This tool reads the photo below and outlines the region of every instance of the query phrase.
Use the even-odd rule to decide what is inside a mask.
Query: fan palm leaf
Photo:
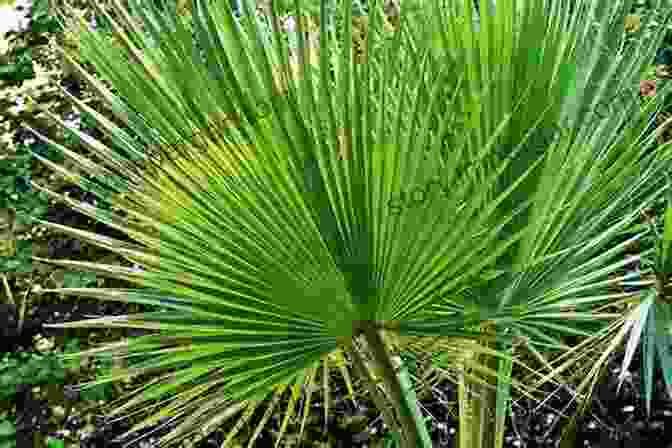
[[[64,323],[59,327],[133,327],[157,332],[88,351],[106,351],[121,359],[144,355],[124,372],[97,380],[96,384],[172,370],[126,398],[114,415],[160,400],[161,409],[130,430],[156,423],[163,416],[183,419],[161,442],[171,445],[188,436],[202,437],[242,410],[245,415],[226,440],[230,442],[263,399],[272,398],[271,406],[249,442],[250,447],[284,391],[291,390],[283,431],[302,388],[308,391],[322,369],[325,415],[329,410],[329,365],[335,361],[355,399],[344,355],[348,355],[389,425],[400,428],[404,446],[428,445],[417,407],[396,372],[400,351],[429,355],[434,372],[451,372],[460,389],[460,443],[462,447],[501,446],[511,385],[525,395],[535,391],[511,376],[516,363],[532,372],[534,386],[560,378],[571,365],[579,364],[589,345],[614,349],[628,328],[622,313],[595,312],[626,297],[608,289],[629,276],[609,277],[628,263],[621,257],[628,243],[617,239],[637,218],[640,209],[663,197],[669,160],[667,145],[647,154],[646,118],[660,103],[655,98],[602,117],[597,109],[621,89],[638,85],[639,72],[659,42],[642,43],[629,55],[610,56],[631,1],[579,1],[571,18],[567,2],[499,0],[495,11],[484,1],[476,30],[471,2],[428,1],[394,19],[387,29],[381,3],[369,4],[367,21],[354,20],[352,3],[338,4],[339,33],[327,26],[327,1],[320,2],[318,48],[305,20],[296,20],[294,50],[279,27],[278,6],[271,2],[272,18],[255,18],[250,4],[242,2],[244,14],[235,20],[228,1],[194,0],[190,13],[179,17],[130,0],[131,13],[114,0],[115,18],[92,3],[111,23],[119,48],[87,29],[80,30],[82,50],[117,93],[86,72],[64,49],[60,52],[126,127],[122,128],[64,91],[65,97],[90,116],[113,143],[106,144],[74,130],[98,160],[75,153],[34,131],[90,176],[80,176],[36,154],[40,161],[111,204],[107,210],[68,199],[34,183],[34,187],[132,238],[132,243],[39,220],[42,225],[105,248],[142,267],[135,269],[84,261],[37,260],[131,282],[137,289],[68,288],[44,291],[162,307],[169,310]],[[554,368],[541,352],[568,349],[560,337],[587,336],[583,351]],[[548,372],[536,371],[513,355],[527,347]],[[353,54],[353,27],[357,28],[364,57]],[[578,392],[597,376],[597,363]],[[294,16],[301,17],[302,1],[295,1]],[[302,432],[310,399],[304,402]]]

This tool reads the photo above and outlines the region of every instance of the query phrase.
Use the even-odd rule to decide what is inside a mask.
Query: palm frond
[[[406,350],[432,354],[432,369],[453,373],[460,385],[475,390],[477,409],[481,435],[487,406],[496,408],[499,445],[509,388],[531,396],[536,389],[509,377],[517,366],[532,370],[518,355],[526,347],[538,359],[543,346],[563,349],[562,336],[584,335],[613,351],[629,328],[619,313],[594,312],[624,298],[608,287],[629,278],[609,278],[626,265],[621,235],[634,224],[641,211],[668,192],[663,175],[670,167],[667,145],[650,154],[645,151],[655,136],[643,137],[649,114],[661,105],[656,100],[600,118],[595,107],[635,78],[659,41],[638,45],[636,53],[610,59],[603,50],[618,48],[617,31],[629,2],[579,2],[583,13],[568,19],[568,3],[501,1],[494,12],[482,4],[478,29],[472,21],[472,2],[428,2],[426,12],[400,13],[386,29],[382,3],[369,4],[367,20],[354,17],[352,3],[344,2],[332,15],[326,1],[320,2],[319,16],[305,15],[304,1],[294,1],[295,31],[281,31],[278,4],[271,2],[271,17],[257,19],[246,1],[239,19],[225,0],[195,0],[189,13],[177,16],[131,0],[130,12],[113,0],[114,17],[94,3],[97,12],[109,20],[120,47],[83,28],[80,34],[82,50],[119,93],[115,94],[83,69],[64,49],[60,51],[127,128],[122,128],[70,95],[68,101],[90,115],[114,146],[75,132],[99,160],[77,154],[41,136],[86,175],[78,182],[114,207],[106,211],[64,198],[36,184],[32,185],[89,216],[128,234],[137,245],[38,220],[52,229],[106,248],[141,267],[142,271],[83,261],[35,260],[130,281],[137,289],[61,289],[49,291],[138,304],[160,305],[169,311],[65,323],[61,327],[122,326],[158,330],[155,334],[129,340],[127,346],[96,347],[114,353],[144,353],[149,358],[102,382],[173,369],[174,373],[117,409],[126,411],[183,388],[168,407],[133,428],[144,427],[166,415],[183,419],[163,442],[171,444],[202,427],[201,435],[245,408],[246,420],[263,399],[272,399],[269,414],[285,392],[292,391],[282,428],[295,410],[297,390],[314,382],[321,364],[325,412],[329,411],[328,356],[350,353],[369,379],[365,349],[353,341],[377,328],[399,337],[391,354]],[[537,387],[581,360],[579,356],[544,374],[535,370]],[[381,406],[396,400],[397,389],[378,391],[369,391]],[[36,155],[39,160],[66,177],[76,174]],[[363,35],[364,57],[353,51],[353,42]],[[544,141],[544,133],[561,122],[563,129]],[[581,384],[594,380],[604,356]],[[334,18],[343,26],[337,34],[331,25]],[[335,367],[347,372],[341,359]]]

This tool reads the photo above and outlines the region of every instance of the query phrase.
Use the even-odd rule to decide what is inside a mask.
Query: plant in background
[[[128,234],[135,244],[39,220],[44,226],[110,250],[143,267],[139,270],[80,261],[37,260],[133,282],[138,289],[63,288],[46,291],[164,307],[170,310],[49,325],[53,327],[133,327],[157,332],[84,352],[147,356],[143,362],[129,358],[129,370],[97,380],[97,384],[175,369],[116,402],[113,416],[160,399],[160,409],[130,429],[135,431],[168,416],[183,420],[161,440],[171,446],[188,436],[204,437],[228,418],[243,412],[226,439],[228,444],[266,398],[273,398],[270,411],[286,390],[291,394],[278,445],[303,387],[313,384],[321,372],[326,420],[329,409],[329,365],[339,367],[354,398],[345,354],[403,448],[432,445],[400,352],[410,352],[459,384],[460,448],[501,447],[511,392],[532,396],[546,381],[578,382],[577,399],[585,402],[609,354],[617,348],[644,308],[644,301],[625,312],[608,312],[604,309],[627,300],[639,302],[641,294],[610,291],[610,285],[629,280],[628,274],[609,278],[629,262],[622,257],[632,238],[622,242],[617,239],[636,222],[640,212],[670,191],[662,176],[670,167],[669,144],[644,152],[653,137],[643,138],[648,116],[661,103],[656,95],[641,108],[634,102],[601,117],[594,110],[624,88],[633,88],[663,37],[623,47],[623,23],[633,1],[499,1],[495,10],[481,1],[478,24],[473,22],[473,2],[427,1],[411,15],[402,8],[389,37],[381,2],[367,4],[366,57],[355,60],[352,47],[353,7],[350,1],[334,3],[344,29],[327,34],[327,0],[320,3],[318,69],[311,70],[304,20],[297,20],[298,67],[277,24],[277,8],[271,3],[273,33],[266,33],[257,20],[236,20],[228,0],[193,1],[190,19],[129,1],[142,27],[114,0],[115,19],[92,2],[98,13],[108,18],[120,48],[81,23],[81,45],[95,67],[118,90],[116,95],[85,71],[65,49],[60,51],[126,128],[121,128],[65,91],[64,96],[121,146],[112,148],[73,129],[94,157],[85,157],[49,141],[91,179],[79,178],[83,188],[113,202],[137,222],[33,185],[88,216]],[[449,183],[459,175],[461,180],[442,197],[395,215],[386,205],[390,196],[409,185],[424,185],[436,175]],[[644,283],[649,307],[667,306],[666,279]],[[538,151],[539,134],[556,127],[564,128],[545,143],[546,151]],[[35,153],[36,158],[66,177],[74,174]],[[300,438],[310,409],[310,392],[306,392]],[[448,145],[450,124],[464,123]],[[562,341],[570,336],[582,342],[574,348]],[[253,5],[241,1],[243,11],[251,18]],[[538,370],[525,356],[541,360]],[[293,16],[304,13],[298,0]],[[456,172],[469,161],[467,174]],[[193,52],[194,38],[203,53]]]
[[[661,27],[661,24],[666,23],[669,15],[669,5],[659,9],[652,8],[652,5],[646,5],[646,1],[633,1],[632,16],[639,17],[639,26],[632,29],[633,33],[630,37],[632,39],[644,39],[648,40],[656,38],[661,32],[668,34],[672,30],[672,26],[668,25]],[[646,26],[642,26],[641,17],[647,17],[653,19],[646,22]],[[625,25],[628,26],[628,20]]]
[[[0,399],[5,399],[14,395],[18,392],[17,388],[21,386],[28,386],[44,384],[57,384],[65,379],[65,373],[59,358],[53,354],[45,354],[21,352],[15,353],[6,353],[0,360]]]
[[[17,82],[33,78],[35,74],[32,63],[32,49],[28,47],[16,47],[8,56],[10,61],[3,61],[3,65],[0,65],[0,80]]]
[[[80,392],[81,399],[96,402],[100,400],[110,400],[113,395],[113,388],[110,383],[95,385],[94,383],[92,387],[83,389]],[[95,358],[95,368],[96,378],[103,378],[110,374],[112,367],[112,358],[111,354],[104,354],[98,354]]]
[[[15,226],[23,226],[31,222],[29,217],[41,217],[47,211],[48,207],[46,199],[47,195],[42,192],[35,191],[31,188],[30,181],[32,168],[31,163],[32,156],[29,146],[20,142],[16,147],[16,152],[0,158],[0,209],[14,209],[16,216]]]
[[[48,208],[47,195],[42,192],[34,191],[30,186],[31,161],[32,157],[28,146],[20,142],[16,148],[16,152],[0,158],[0,272],[4,273],[15,272],[30,272],[32,265],[32,242],[27,240],[17,240],[16,230],[19,226],[24,228],[31,223],[32,218],[44,216]]]
[[[16,448],[16,427],[14,422],[2,417],[0,420],[0,448]]]
[[[643,383],[645,393],[647,414],[651,413],[651,402],[653,386],[653,376],[656,357],[660,362],[665,382],[669,388],[672,383],[672,358],[669,351],[672,340],[670,336],[670,325],[672,325],[672,292],[669,285],[672,272],[672,178],[667,171],[665,175],[668,182],[668,189],[666,193],[664,213],[657,216],[649,213],[644,215],[648,231],[643,237],[644,242],[653,243],[651,249],[643,250],[638,260],[643,268],[641,274],[643,286],[656,286],[647,288],[642,292],[640,308],[630,313],[639,319],[633,320],[632,328],[626,349],[624,364],[628,365],[641,338],[642,344],[642,361]],[[625,370],[619,376],[619,390],[625,375]]]
[[[64,448],[65,444],[63,440],[58,438],[53,437],[49,437],[48,439],[47,437],[47,448]]]
[[[32,263],[33,249],[32,242],[27,240],[16,240],[16,250],[12,256],[0,256],[0,273],[6,274],[11,273],[28,273],[32,272]]]
[[[43,32],[48,32],[53,33],[63,31],[59,23],[54,17],[50,10],[50,0],[35,0],[32,2],[31,15],[32,20],[31,23],[31,31],[36,33]]]
[[[65,342],[64,353],[68,357],[62,360],[63,368],[68,371],[79,373],[82,366],[83,358],[79,355],[80,351],[80,343],[79,338],[67,338]],[[86,387],[78,387],[72,388],[79,391],[79,395],[82,400],[87,400],[93,402],[98,402],[101,400],[110,400],[113,395],[113,388],[111,384],[107,383],[103,384],[87,384]],[[110,374],[113,366],[113,361],[110,355],[105,353],[101,353],[93,356],[93,363],[96,378],[100,378]]]
[[[75,272],[69,271],[63,273],[63,287],[72,287],[76,288],[85,286],[96,283],[96,277],[94,273],[88,272]]]

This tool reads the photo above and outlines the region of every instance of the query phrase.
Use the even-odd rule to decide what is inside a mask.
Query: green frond
[[[33,182],[33,186],[88,216],[126,233],[134,244],[43,221],[49,228],[107,249],[142,267],[138,270],[84,261],[36,260],[130,281],[137,289],[68,288],[48,291],[137,304],[158,305],[169,311],[60,324],[64,328],[96,326],[144,328],[157,332],[99,350],[145,354],[146,359],[99,381],[108,382],[148,373],[173,372],[121,404],[117,414],[160,400],[167,405],[134,427],[144,427],[166,415],[182,421],[163,441],[167,447],[187,436],[200,437],[240,411],[245,421],[266,398],[272,403],[252,436],[251,445],[282,396],[290,394],[281,433],[296,413],[297,394],[321,380],[325,415],[330,411],[330,372],[335,364],[353,397],[345,355],[368,381],[391,380],[380,368],[356,340],[384,327],[393,357],[405,350],[423,356],[435,373],[453,377],[463,392],[461,410],[475,431],[461,440],[462,447],[501,446],[505,412],[512,391],[532,396],[542,384],[585,362],[585,353],[570,351],[562,339],[579,335],[605,351],[582,378],[579,391],[593,385],[608,354],[632,331],[628,354],[641,336],[649,396],[654,352],[665,353],[669,320],[667,304],[637,305],[636,311],[614,312],[610,307],[632,297],[611,290],[634,275],[623,275],[624,232],[631,232],[642,210],[668,196],[669,144],[650,152],[655,135],[644,137],[649,116],[663,107],[660,99],[625,106],[606,117],[596,111],[620,89],[631,89],[663,36],[618,54],[628,1],[579,1],[571,18],[568,2],[500,0],[494,10],[484,1],[476,23],[471,0],[452,2],[433,0],[387,12],[380,1],[369,2],[366,16],[350,2],[271,2],[271,10],[258,17],[246,1],[238,19],[227,0],[196,0],[171,12],[130,0],[128,10],[115,0],[109,12],[93,1],[93,6],[112,26],[115,43],[73,20],[66,25],[78,35],[80,49],[118,94],[87,73],[66,48],[59,51],[124,126],[66,94],[68,102],[91,117],[112,143],[108,145],[74,130],[92,156],[82,156],[32,131],[62,153],[71,170],[36,154],[37,159],[62,176],[73,179],[110,207],[95,207],[65,198]],[[387,409],[399,390],[368,389],[387,420],[395,418]],[[662,282],[645,276],[638,284],[650,292]],[[412,410],[413,394],[403,376],[404,402]],[[640,240],[655,230],[640,227],[628,240]],[[279,15],[289,12],[296,29],[286,30]],[[576,356],[547,360],[547,354],[561,350]],[[242,426],[236,424],[226,440],[231,443]],[[532,374],[520,382],[520,368]],[[430,387],[427,375],[417,387]]]

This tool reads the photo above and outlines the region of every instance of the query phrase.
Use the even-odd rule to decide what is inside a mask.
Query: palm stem
[[[378,382],[378,378],[374,377],[368,368],[362,351],[364,349],[353,345],[350,351],[352,357],[354,370],[357,375],[362,381],[376,407],[381,413],[386,426],[392,430],[396,429],[399,426],[392,410],[392,406],[381,391],[377,386]]]
[[[389,353],[379,332],[373,325],[364,325],[362,329],[363,335],[372,354],[374,363],[380,372],[387,390],[389,391],[391,399],[399,411],[399,422],[401,426],[402,448],[413,448],[420,439],[416,421],[413,416],[418,413],[416,409],[411,409],[402,391],[402,385],[396,371]]]
[[[495,446],[495,439],[494,422],[489,421],[494,412],[496,403],[497,391],[474,380],[466,374],[468,361],[477,362],[479,357],[484,365],[496,369],[496,359],[488,355],[479,355],[474,351],[466,350],[461,362],[462,371],[458,376],[459,428],[459,448],[490,448]],[[493,348],[491,342],[480,341],[480,344],[486,344]]]

